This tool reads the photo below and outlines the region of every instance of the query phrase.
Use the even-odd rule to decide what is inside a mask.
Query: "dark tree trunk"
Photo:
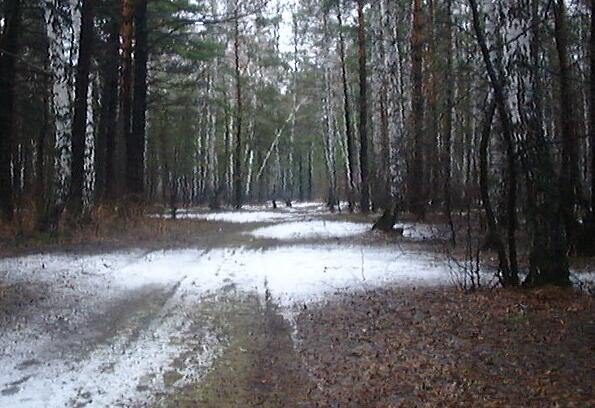
[[[360,142],[360,162],[361,184],[360,210],[364,213],[368,213],[370,204],[369,193],[368,149],[367,120],[367,97],[366,42],[364,7],[365,0],[358,0],[358,53],[359,65],[360,93],[359,104],[360,110],[359,114],[360,118],[359,126]]]
[[[238,5],[236,2],[235,17],[234,46],[235,72],[236,88],[236,135],[234,159],[234,178],[233,182],[234,188],[234,197],[233,204],[236,209],[240,209],[242,205],[242,193],[243,189],[242,184],[242,91],[241,80],[240,57],[240,39],[239,24]]]
[[[452,46],[452,0],[447,0],[446,7],[447,17],[445,38],[446,48],[446,67],[444,81],[446,102],[445,104],[443,138],[443,149],[444,193],[444,209],[450,226],[453,245],[456,245],[456,233],[452,217],[451,179],[452,174],[451,164],[452,146],[452,113],[454,106],[453,77],[452,72],[453,67]]]
[[[555,39],[559,62],[560,118],[562,145],[562,164],[560,176],[560,196],[562,200],[562,214],[568,239],[572,242],[577,228],[577,223],[574,209],[576,202],[579,176],[578,171],[578,162],[576,126],[573,105],[572,87],[570,75],[570,68],[567,47],[566,6],[563,0],[556,0],[554,7],[555,23]]]
[[[307,188],[307,196],[308,200],[312,200],[313,196],[313,146],[311,143],[308,155],[308,167]]]
[[[341,8],[343,3],[339,1],[337,15],[339,27],[338,26],[339,40],[339,54],[341,65],[341,77],[343,90],[344,114],[347,150],[347,192],[350,212],[354,210],[355,176],[355,150],[349,96],[349,92],[345,56],[345,43],[343,31],[342,13]]]
[[[118,0],[113,0],[108,25],[109,34],[107,41],[105,61],[103,68],[103,86],[101,98],[101,109],[97,140],[95,163],[96,177],[96,199],[100,201],[104,199],[112,200],[116,197],[115,168],[115,164],[117,117],[118,91],[119,42],[119,25],[117,8]]]
[[[496,104],[493,99],[487,108],[482,130],[480,145],[480,191],[482,203],[485,213],[487,224],[487,234],[483,245],[484,249],[493,248],[498,252],[499,268],[503,276],[510,276],[509,264],[504,243],[497,225],[497,220],[494,212],[489,193],[488,158],[488,154],[492,124],[496,108]]]
[[[12,221],[14,208],[11,174],[12,141],[14,137],[14,112],[16,65],[16,59],[19,49],[19,33],[21,22],[21,0],[8,0],[5,5],[5,25],[0,42],[0,209],[2,217],[8,221]]]
[[[411,40],[412,63],[411,70],[413,91],[412,92],[413,149],[411,169],[412,169],[409,179],[410,207],[419,219],[425,218],[425,209],[426,201],[424,197],[425,191],[424,158],[423,150],[424,146],[423,140],[424,136],[424,111],[423,88],[423,40],[422,35],[423,27],[422,4],[422,0],[414,0],[413,7],[413,24]]]
[[[592,217],[595,218],[595,5],[592,1],[591,12],[591,25],[590,48],[590,136],[591,158],[591,205]]]
[[[83,197],[85,181],[85,172],[84,168],[87,119],[87,105],[89,81],[89,76],[93,43],[93,16],[95,0],[87,0],[82,3],[79,53],[78,58],[76,76],[74,111],[72,130],[72,150],[71,173],[71,182],[69,202],[69,207],[75,216],[79,216],[83,208]]]
[[[120,106],[119,115],[120,135],[125,142],[126,154],[127,161],[129,157],[129,152],[135,150],[135,145],[132,136],[131,126],[132,104],[132,51],[133,29],[134,1],[130,0],[122,0],[122,20],[120,29],[121,57],[120,92]],[[127,163],[124,171],[127,172],[128,167]],[[119,186],[114,186],[115,190]],[[127,177],[125,177],[125,185]]]
[[[526,149],[521,157],[527,180],[528,219],[531,226],[530,236],[531,246],[529,257],[530,264],[529,273],[522,285],[528,286],[536,286],[545,284],[570,285],[567,251],[568,247],[563,231],[560,214],[561,206],[561,199],[558,195],[559,189],[555,187],[556,177],[551,152],[543,131],[542,89],[540,76],[537,68],[533,68],[529,75],[531,91],[528,100],[528,129],[527,133],[529,144],[536,147]],[[539,24],[539,0],[532,0],[531,5],[532,24],[530,49],[531,53],[531,67],[539,67],[541,38]]]
[[[49,110],[50,108],[47,90],[49,90],[48,79],[50,78],[44,78],[44,94],[42,98],[43,104],[43,108],[42,125],[39,131],[36,142],[36,161],[35,198],[35,204],[38,217],[41,217],[45,210],[47,194],[48,175],[46,169],[47,157],[46,159],[48,140],[47,142]]]
[[[590,45],[590,137],[591,159],[591,206],[592,218],[595,218],[595,3],[592,1],[591,10],[591,22]]]
[[[438,122],[440,114],[438,110],[438,106],[439,98],[438,94],[439,90],[437,81],[439,72],[437,43],[440,42],[436,34],[435,9],[433,0],[427,0],[427,27],[425,35],[427,45],[425,55],[427,60],[425,63],[425,68],[427,72],[426,78],[424,78],[427,97],[427,114],[425,120],[427,125],[424,133],[425,137],[424,142],[424,163],[426,166],[426,177],[427,181],[425,194],[426,193],[428,200],[428,205],[435,208],[440,196],[430,196],[429,192],[435,192],[440,191],[440,161],[438,145],[439,138],[438,133]],[[446,82],[443,86],[448,86]]]
[[[304,177],[303,173],[304,173],[303,161],[301,156],[302,155],[298,156],[298,172],[299,170],[298,176],[299,190],[298,188],[299,194],[299,199],[300,201],[304,201],[304,196],[305,198],[304,191]]]
[[[135,28],[134,79],[134,91],[132,121],[131,145],[127,152],[127,173],[128,193],[142,201],[144,190],[144,164],[146,111],[147,101],[147,74],[148,52],[147,7],[148,0],[141,0],[135,2],[135,11],[134,18]]]
[[[513,286],[518,285],[519,281],[518,274],[518,266],[516,248],[516,211],[517,177],[516,163],[513,132],[501,75],[498,74],[491,59],[490,54],[481,25],[478,7],[476,0],[469,0],[470,5],[473,16],[473,23],[478,43],[479,44],[490,82],[493,89],[496,106],[498,110],[502,129],[502,134],[506,145],[507,153],[508,190],[506,199],[507,213],[507,230],[508,252],[508,260],[501,260],[500,264],[507,263],[509,267],[502,270],[502,277],[501,279],[503,286]]]

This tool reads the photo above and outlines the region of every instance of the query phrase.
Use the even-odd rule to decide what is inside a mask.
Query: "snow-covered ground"
[[[287,213],[264,211],[238,211],[236,212],[228,211],[226,212],[216,212],[212,213],[204,212],[184,212],[176,215],[176,219],[191,219],[211,221],[218,221],[234,223],[252,223],[271,222],[281,220],[287,220]],[[165,214],[163,218],[171,218],[171,214]]]
[[[259,228],[249,232],[249,235],[259,238],[263,238],[283,240],[292,240],[318,238],[337,238],[353,236],[362,234],[370,230],[370,226],[366,224],[349,222],[314,220],[309,221],[291,222],[286,222],[270,226]]]
[[[225,345],[209,320],[209,313],[200,308],[220,295],[246,292],[270,295],[272,300],[282,306],[282,313],[290,319],[293,306],[319,300],[338,291],[366,289],[390,285],[433,285],[451,282],[448,267],[433,254],[410,251],[393,245],[365,245],[352,238],[366,236],[375,237],[370,224],[323,220],[326,210],[321,203],[303,203],[274,211],[256,206],[237,212],[180,211],[179,217],[204,219],[209,222],[238,222],[247,226],[226,234],[238,234],[253,242],[264,239],[278,239],[278,246],[197,249],[185,249],[145,252],[141,250],[94,255],[64,254],[44,254],[0,260],[0,282],[6,287],[23,291],[12,309],[0,316],[0,383],[0,407],[127,406],[145,406],[161,393],[167,393],[202,376]],[[405,227],[405,236],[421,239],[433,231],[420,231],[409,225]],[[267,226],[251,226],[250,223],[267,223]],[[315,245],[306,239],[316,239]]]
[[[140,252],[87,256],[55,255],[37,255],[0,261],[0,273],[4,283],[44,288],[44,300],[7,323],[7,329],[0,337],[0,403],[1,407],[57,407],[89,404],[93,406],[134,405],[149,401],[156,391],[167,391],[162,375],[170,369],[181,373],[177,386],[202,374],[218,351],[214,333],[196,331],[187,315],[203,298],[220,290],[251,291],[263,294],[268,290],[274,300],[287,307],[311,301],[343,289],[364,289],[389,284],[430,284],[449,281],[449,273],[430,256],[417,253],[397,253],[390,247],[384,248],[330,244],[319,246],[290,246],[264,250],[233,249],[160,251],[144,254]],[[190,351],[194,351],[186,369],[172,368],[172,361]]]
[[[180,209],[176,211],[176,218],[181,219],[190,219],[236,223],[251,223],[278,222],[303,219],[313,216],[318,216],[329,212],[325,205],[317,202],[300,202],[294,204],[290,207],[279,205],[274,211],[271,205],[246,205],[239,211],[219,211],[211,212],[201,208],[195,209]],[[162,214],[154,214],[150,217],[171,219],[172,214],[168,211]]]

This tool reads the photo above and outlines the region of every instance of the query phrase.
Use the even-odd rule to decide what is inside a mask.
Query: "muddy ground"
[[[327,213],[319,204],[306,204],[273,212],[257,207],[241,213],[181,212],[175,222],[156,214],[139,230],[98,232],[98,246],[83,241],[67,244],[68,251],[20,249],[0,261],[0,407],[152,406],[157,407],[270,407],[333,406],[338,407],[437,406],[595,406],[595,331],[593,298],[576,290],[523,292],[483,290],[467,294],[452,288],[452,265],[442,251],[446,237],[444,226],[405,224],[405,237],[383,235],[369,230],[369,218]],[[164,231],[153,236],[155,224]],[[486,270],[485,284],[492,279]]]

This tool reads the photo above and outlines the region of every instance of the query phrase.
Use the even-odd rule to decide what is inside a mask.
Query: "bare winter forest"
[[[591,0],[0,0],[0,406],[273,406],[401,407],[418,406],[595,406],[595,305],[592,298],[595,270],[595,22]]]

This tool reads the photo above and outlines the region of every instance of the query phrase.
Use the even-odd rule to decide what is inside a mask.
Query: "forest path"
[[[436,255],[407,247],[402,240],[371,232],[369,220],[326,213],[321,205],[311,204],[292,209],[265,211],[255,208],[240,212],[181,212],[180,217],[203,219],[223,225],[238,223],[237,229],[221,228],[219,234],[198,243],[196,247],[151,251],[140,250],[97,254],[41,254],[0,260],[0,274],[3,284],[0,313],[0,406],[21,407],[146,406],[195,406],[294,406],[306,398],[311,384],[295,350],[292,334],[296,329],[293,316],[309,304],[333,294],[385,286],[432,285],[447,283],[450,278],[448,270]],[[409,240],[414,240],[420,229],[411,229]]]

